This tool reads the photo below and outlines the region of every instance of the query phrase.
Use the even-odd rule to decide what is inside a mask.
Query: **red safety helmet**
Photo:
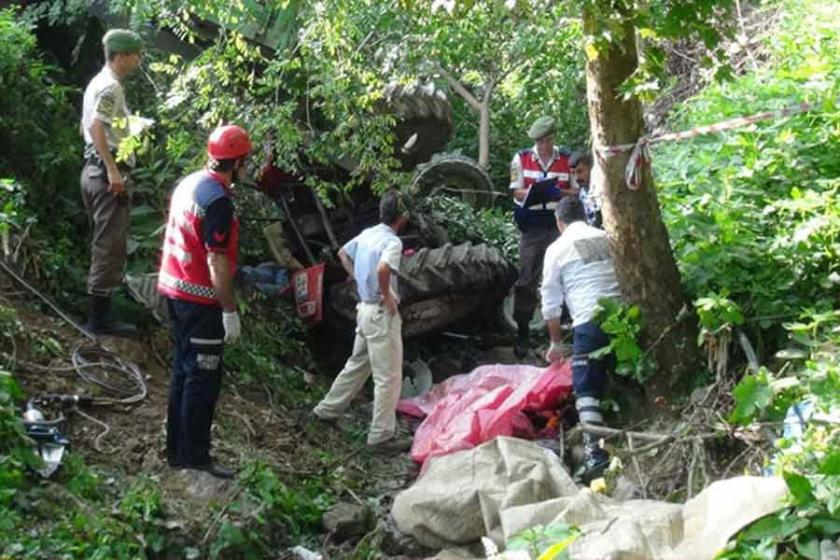
[[[236,125],[226,125],[216,128],[210,135],[207,146],[207,151],[209,156],[216,160],[226,160],[235,159],[247,155],[252,149],[252,145],[248,133],[242,128]]]

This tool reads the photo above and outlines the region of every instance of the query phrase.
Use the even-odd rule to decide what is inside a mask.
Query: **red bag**
[[[298,314],[307,326],[313,326],[321,322],[323,318],[323,282],[325,266],[323,262],[314,266],[294,272],[291,279]]]

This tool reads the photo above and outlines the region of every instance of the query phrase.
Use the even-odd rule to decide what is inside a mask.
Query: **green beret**
[[[133,31],[125,29],[111,29],[103,36],[103,44],[106,50],[110,53],[121,53],[130,54],[139,53],[142,49],[142,41],[139,35]]]
[[[536,140],[555,132],[555,128],[556,122],[554,118],[549,116],[542,116],[533,123],[528,132],[529,138]]]

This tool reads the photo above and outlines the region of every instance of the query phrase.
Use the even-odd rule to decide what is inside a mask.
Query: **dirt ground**
[[[269,386],[244,388],[225,380],[213,425],[214,456],[224,464],[234,466],[258,459],[272,468],[282,480],[293,486],[306,485],[309,479],[328,480],[330,493],[340,501],[365,505],[385,524],[393,496],[415,480],[419,468],[405,453],[393,456],[373,456],[365,447],[365,437],[371,410],[371,383],[337,425],[316,421],[309,412],[340,366],[343,347],[337,340],[335,350],[322,354],[330,357],[322,362],[307,401],[290,403]],[[141,340],[102,338],[101,345],[136,364],[144,375],[148,393],[144,400],[134,405],[114,405],[83,408],[80,413],[68,408],[44,407],[48,419],[62,413],[68,418],[64,430],[71,441],[71,453],[80,453],[91,468],[124,486],[136,474],[153,478],[162,491],[172,527],[185,532],[194,542],[206,542],[218,520],[212,519],[220,504],[230,503],[239,491],[235,482],[221,482],[201,473],[172,470],[165,463],[165,425],[169,376],[168,367],[169,343],[167,331],[163,327]],[[70,366],[72,349],[89,341],[64,321],[38,310],[34,304],[18,297],[4,299],[15,308],[26,332],[37,338],[56,341],[45,351],[22,345],[15,351],[15,374],[27,398],[45,394],[71,394],[108,396],[82,379]],[[412,359],[422,358],[432,367],[436,381],[484,363],[514,362],[510,347],[497,347],[498,339],[446,335],[406,343],[406,355]],[[393,554],[422,553],[422,549],[394,530],[381,548]],[[321,548],[340,558],[356,545],[352,543],[329,543],[327,534]],[[414,428],[402,417],[399,430],[407,434]],[[314,347],[325,346],[322,339]]]
[[[290,487],[305,487],[310,483],[319,485],[337,501],[363,506],[375,517],[378,547],[388,558],[421,558],[430,553],[396,530],[388,514],[394,496],[417,478],[418,468],[406,453],[392,456],[373,456],[364,445],[371,408],[371,383],[337,424],[319,422],[310,412],[341,366],[349,339],[319,337],[309,342],[314,354],[322,358],[312,373],[315,380],[299,402],[280,394],[283,388],[244,386],[225,379],[213,426],[214,455],[223,464],[237,467],[257,459],[268,466]],[[200,472],[172,470],[165,463],[165,425],[169,375],[169,342],[167,329],[158,328],[141,340],[101,339],[102,346],[135,363],[144,375],[148,394],[139,404],[100,406],[64,411],[72,452],[82,454],[86,464],[118,486],[127,486],[138,474],[155,481],[163,495],[169,526],[183,534],[186,543],[207,543],[218,529],[220,513],[242,492],[236,482],[220,481]],[[681,500],[694,477],[695,492],[710,482],[748,466],[747,447],[733,440],[722,440],[701,446],[669,445],[629,459],[622,475],[622,496]],[[38,309],[33,303],[18,296],[3,298],[4,304],[14,306],[29,340],[54,340],[48,344],[18,345],[14,372],[27,398],[44,394],[82,394],[107,396],[78,376],[69,363],[73,348],[89,341],[63,321]],[[405,362],[421,359],[431,368],[435,382],[488,363],[516,363],[511,347],[512,337],[496,330],[482,331],[481,325],[405,342]],[[338,542],[326,531],[314,542],[304,543],[334,558],[347,558],[364,543],[367,536]],[[705,425],[727,391],[720,391],[703,406],[689,405],[692,423]],[[652,425],[643,418],[631,419],[626,415],[615,423],[629,429],[643,429]],[[567,436],[564,453],[567,460],[575,458],[575,441]],[[612,388],[618,400],[634,391],[619,383]],[[415,427],[400,417],[400,430],[407,435]],[[667,433],[679,427],[660,423],[656,427]],[[540,365],[539,351],[535,351],[528,362]],[[50,419],[62,411],[49,407],[45,412]],[[293,558],[288,552],[278,551],[279,558]],[[621,446],[620,438],[606,444]]]

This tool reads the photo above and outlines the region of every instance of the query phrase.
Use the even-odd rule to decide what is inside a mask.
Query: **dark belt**
[[[84,158],[84,166],[95,166],[101,169],[105,170],[105,163],[98,154],[94,155],[91,155]],[[134,169],[122,162],[117,162],[116,165],[119,170],[124,173],[129,173]]]
[[[104,168],[104,161],[100,157],[96,156],[89,156],[84,159],[84,165],[86,166],[90,165]]]

